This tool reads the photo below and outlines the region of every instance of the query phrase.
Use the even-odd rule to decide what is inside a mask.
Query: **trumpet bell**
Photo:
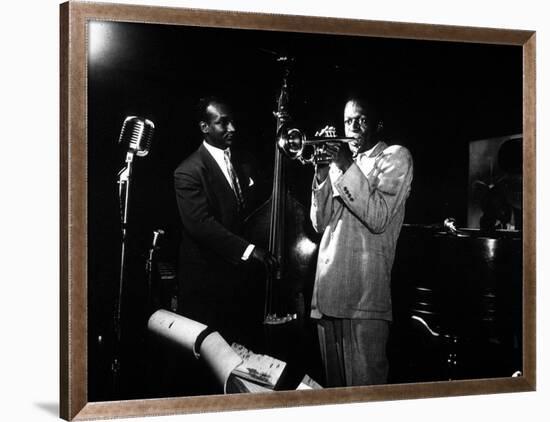
[[[304,148],[306,138],[304,134],[298,129],[294,128],[290,129],[283,127],[280,131],[278,138],[278,146],[288,157],[292,159],[296,159],[302,156]]]

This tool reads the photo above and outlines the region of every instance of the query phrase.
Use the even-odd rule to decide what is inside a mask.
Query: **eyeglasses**
[[[366,125],[367,123],[368,122],[366,117],[364,116],[359,116],[361,117],[349,118],[343,121],[346,126],[351,126],[355,124],[357,122],[362,126]]]

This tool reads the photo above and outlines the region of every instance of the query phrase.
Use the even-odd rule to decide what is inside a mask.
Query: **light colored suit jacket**
[[[345,173],[338,175],[332,167],[330,179],[318,185],[314,179],[312,193],[311,220],[316,231],[324,234],[320,244],[312,304],[312,317],[318,318],[322,315],[333,317],[392,320],[390,282],[396,244],[403,222],[405,210],[405,202],[409,194],[413,175],[413,162],[409,151],[401,146],[388,146],[380,141],[373,149],[359,155]]]

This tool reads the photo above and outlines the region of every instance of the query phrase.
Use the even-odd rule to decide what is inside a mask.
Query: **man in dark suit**
[[[231,110],[226,103],[219,99],[211,97],[200,101],[198,109],[199,128],[203,136],[203,142],[200,147],[179,165],[174,173],[176,197],[182,224],[182,237],[178,268],[179,295],[178,300],[178,313],[207,325],[212,329],[219,331],[228,342],[237,341],[244,344],[250,339],[249,326],[255,316],[252,311],[264,300],[260,297],[251,297],[250,292],[260,286],[246,285],[255,281],[246,281],[244,274],[249,262],[257,261],[272,269],[276,264],[274,256],[241,237],[243,225],[254,183],[251,174],[251,167],[238,152],[231,148],[236,138],[236,129]]]

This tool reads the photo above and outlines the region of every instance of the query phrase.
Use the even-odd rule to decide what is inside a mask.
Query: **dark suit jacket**
[[[232,340],[239,331],[240,320],[246,307],[245,301],[249,300],[247,287],[243,278],[245,263],[241,258],[249,242],[240,236],[246,209],[240,210],[234,193],[217,163],[202,143],[199,148],[179,165],[175,171],[175,188],[177,203],[182,224],[182,238],[178,263],[179,311],[182,315],[196,320],[220,331],[227,340]],[[245,204],[251,202],[251,180],[250,168],[238,152],[232,150],[232,160],[243,194]]]

